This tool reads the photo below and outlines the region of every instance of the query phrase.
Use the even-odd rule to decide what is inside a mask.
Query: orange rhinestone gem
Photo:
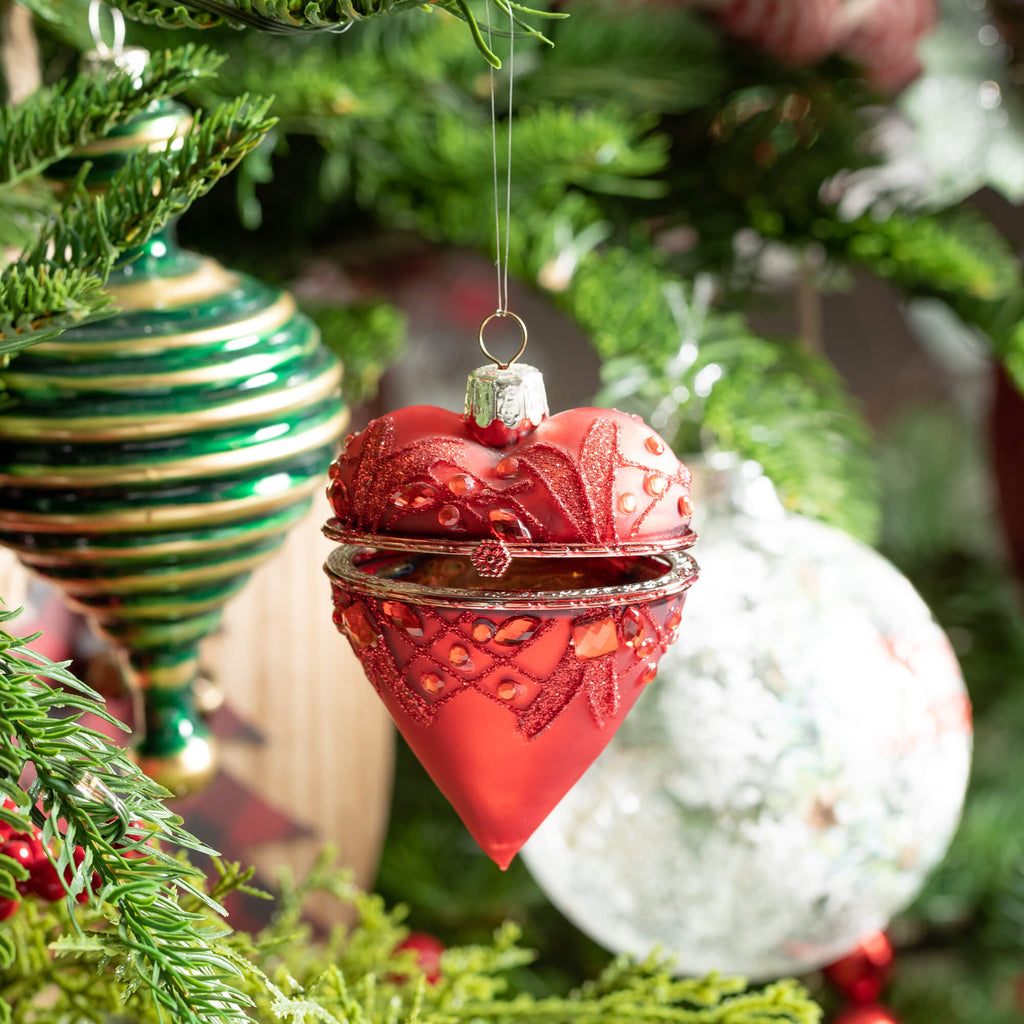
[[[481,618],[474,621],[471,631],[471,634],[474,640],[479,643],[487,643],[494,637],[495,631],[495,624],[489,620]]]
[[[507,646],[514,646],[531,640],[540,624],[540,620],[532,617],[519,617],[503,623],[494,636],[494,641],[499,644]]]
[[[513,513],[506,510],[490,510],[489,517],[492,532],[500,539],[510,541],[526,541],[532,539],[529,530]]]
[[[472,668],[472,661],[469,651],[464,647],[460,645],[454,645],[449,651],[448,656],[448,660],[454,667],[461,668]]]
[[[498,476],[505,478],[511,477],[518,471],[519,465],[518,459],[514,457],[507,457],[499,461],[496,467],[496,472]]]
[[[423,482],[413,482],[398,489],[392,496],[392,503],[399,508],[417,510],[431,504],[437,495],[437,488],[431,484]]]
[[[618,649],[618,640],[615,621],[610,615],[601,619],[572,623],[572,638],[577,658],[584,660],[596,658]]]
[[[692,517],[693,511],[693,504],[689,495],[684,495],[679,498],[678,507],[679,515],[683,518],[688,519]]]
[[[639,685],[644,686],[653,681],[657,674],[657,664],[652,661],[645,666],[638,680]]]
[[[384,613],[395,628],[409,637],[418,638],[424,636],[424,630],[422,622],[415,610],[400,602],[394,601],[383,601],[381,607]]]
[[[464,496],[473,492],[476,488],[477,482],[473,477],[466,474],[457,474],[450,479],[448,486],[451,492],[457,496]]]
[[[458,527],[460,523],[460,514],[459,510],[456,506],[448,504],[441,507],[438,512],[438,520],[440,525],[449,529],[454,529]]]
[[[644,488],[647,493],[656,497],[663,495],[667,489],[668,485],[668,481],[666,477],[660,474],[652,473],[647,475],[644,481]]]
[[[503,680],[497,687],[496,691],[499,698],[508,701],[513,699],[519,694],[520,688],[518,684],[511,680]]]
[[[637,505],[637,500],[634,494],[625,491],[618,499],[618,506],[621,513],[628,514],[635,512]]]
[[[645,440],[644,445],[648,452],[655,455],[660,455],[664,453],[666,449],[665,443],[660,438],[655,435],[650,435]]]
[[[656,639],[651,637],[642,640],[637,644],[633,645],[636,652],[637,657],[641,659],[646,659],[652,656],[657,649],[658,643]]]
[[[635,649],[643,642],[646,632],[646,625],[639,611],[634,608],[627,608],[623,615],[621,623],[621,635],[626,645]]]
[[[345,630],[353,646],[357,651],[374,645],[378,641],[379,636],[365,609],[357,602],[345,610],[343,617]]]
[[[348,489],[345,484],[341,479],[335,478],[330,484],[327,490],[327,496],[336,514],[341,517],[346,517],[350,510],[350,501]]]
[[[435,694],[441,691],[444,686],[444,681],[441,676],[433,672],[424,672],[420,678],[421,685],[428,693]]]

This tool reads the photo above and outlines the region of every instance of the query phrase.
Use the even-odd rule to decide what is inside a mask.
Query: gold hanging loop
[[[484,355],[501,370],[506,370],[520,358],[527,346],[528,336],[527,328],[524,322],[517,314],[505,309],[499,309],[485,317],[480,327],[478,338],[480,348]],[[518,350],[510,360],[503,362],[494,356],[487,348],[484,339],[484,332],[489,323],[498,318],[510,318],[518,324],[522,337],[521,344]]]

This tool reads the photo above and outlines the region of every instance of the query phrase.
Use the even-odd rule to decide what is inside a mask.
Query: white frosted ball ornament
[[[678,973],[699,974],[716,970],[760,980],[811,971],[846,954],[865,933],[884,927],[918,892],[927,873],[943,856],[958,822],[969,771],[971,732],[970,706],[950,643],[910,583],[884,557],[838,530],[794,514],[749,507],[768,484],[763,477],[736,490],[736,474],[709,473],[699,545],[702,581],[689,598],[685,628],[619,733],[524,848],[525,863],[551,900],[583,931],[612,951],[643,955],[658,945],[675,958]]]

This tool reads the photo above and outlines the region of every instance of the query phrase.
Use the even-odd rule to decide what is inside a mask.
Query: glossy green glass
[[[288,528],[303,515],[331,459],[347,417],[340,395],[341,366],[320,343],[316,328],[285,293],[180,249],[167,231],[151,240],[109,282],[121,312],[112,318],[74,330],[22,352],[0,377],[13,405],[0,412],[0,541],[14,548],[26,564],[59,587],[71,604],[123,651],[144,697],[147,731],[138,749],[144,764],[179,792],[189,791],[211,769],[182,770],[207,738],[192,699],[198,642],[218,627],[224,602],[243,586],[252,570],[279,546]]]

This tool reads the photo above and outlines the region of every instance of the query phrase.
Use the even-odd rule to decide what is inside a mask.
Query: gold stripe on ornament
[[[265,561],[268,552],[261,551],[241,558],[205,566],[188,568],[167,572],[152,571],[108,578],[60,578],[55,581],[63,592],[76,595],[116,595],[161,592],[167,588],[217,582],[246,572]]]
[[[191,683],[195,677],[196,665],[193,659],[187,658],[175,665],[160,665],[147,668],[145,675],[147,688],[161,688],[178,689]]]
[[[178,798],[186,797],[204,791],[216,776],[219,766],[215,744],[207,737],[193,735],[186,740],[184,748],[173,754],[142,756],[135,750],[129,751],[141,771],[148,776],[159,779],[161,785],[168,789]]]
[[[113,136],[76,148],[74,152],[74,157],[86,157],[119,152],[131,153],[144,149],[163,149],[171,139],[187,134],[194,122],[191,116],[183,118],[178,112],[146,122],[144,129],[129,135]]]
[[[179,504],[120,510],[115,512],[72,514],[48,514],[0,509],[0,528],[12,531],[31,530],[43,533],[117,533],[147,529],[158,530],[182,529],[268,514],[309,497],[322,486],[322,479],[318,477],[300,483],[279,494],[264,497],[254,496],[207,503]]]
[[[62,418],[58,421],[48,418],[0,416],[0,436],[30,439],[34,441],[57,441],[106,442],[124,439],[136,439],[183,435],[193,431],[212,428],[222,424],[239,425],[268,416],[292,411],[325,398],[339,387],[342,377],[341,364],[334,364],[322,375],[296,387],[283,389],[274,393],[208,408],[189,414],[173,413],[158,415],[87,417]]]
[[[237,472],[297,456],[327,444],[339,436],[348,418],[343,409],[324,423],[303,433],[254,444],[248,449],[213,453],[161,464],[130,464],[110,469],[100,466],[63,467],[58,470],[50,467],[32,465],[14,466],[14,473],[0,473],[0,485],[44,488],[72,487],[86,483],[91,489],[126,484],[157,483]]]
[[[64,599],[68,607],[103,627],[104,625],[166,620],[181,621],[200,616],[223,607],[227,599],[222,590],[204,600],[190,599],[171,600],[159,603],[148,603],[142,607],[122,604],[115,608],[92,605],[68,595]]]
[[[197,270],[180,276],[148,279],[111,286],[108,290],[116,303],[123,311],[161,310],[203,302],[230,291],[239,285],[240,277],[211,258],[203,257]]]
[[[142,388],[150,391],[210,384],[226,384],[234,380],[242,380],[276,369],[277,358],[262,352],[242,354],[230,362],[214,363],[192,369],[163,373],[155,371],[144,374],[133,373],[104,376],[64,376],[48,372],[40,374],[10,372],[4,374],[4,382],[14,390],[30,390],[44,386],[62,388],[70,394],[98,391],[106,393],[137,392]]]
[[[293,298],[287,293],[282,293],[276,301],[250,318],[200,330],[169,335],[147,335],[135,338],[105,339],[94,341],[84,340],[58,340],[40,343],[32,348],[33,354],[38,353],[58,355],[73,354],[83,356],[129,353],[134,354],[159,353],[165,350],[206,346],[249,336],[265,334],[283,326],[295,315],[297,307]],[[53,379],[50,373],[22,377],[45,382]],[[81,388],[85,382],[82,378],[74,378],[74,387]],[[5,379],[10,379],[11,374],[5,374]]]
[[[146,560],[183,554],[190,555],[208,554],[243,546],[255,541],[284,532],[288,526],[275,522],[261,527],[248,527],[242,535],[208,539],[198,538],[132,546],[99,546],[92,544],[85,548],[67,548],[43,553],[33,547],[25,547],[5,541],[7,545],[17,552],[20,560],[27,565],[38,567],[52,567],[85,565],[112,559],[133,560]]]

